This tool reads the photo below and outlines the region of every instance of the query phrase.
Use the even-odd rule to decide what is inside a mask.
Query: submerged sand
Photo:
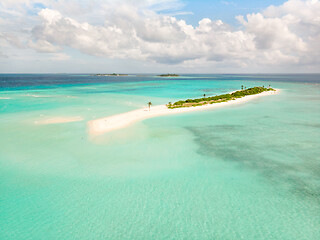
[[[276,91],[271,91],[263,92],[259,94],[251,95],[240,98],[226,102],[216,103],[193,107],[178,108],[170,109],[165,106],[167,105],[152,106],[150,112],[148,108],[139,109],[124,113],[107,117],[89,121],[88,124],[89,134],[93,135],[97,135],[105,133],[126,127],[133,123],[149,118],[155,117],[172,114],[196,111],[202,110],[211,109],[237,104],[243,103],[258,97],[273,95],[278,93],[281,91],[277,88]]]
[[[35,120],[35,124],[45,125],[48,124],[54,124],[65,123],[81,121],[83,120],[83,118],[79,116],[74,116],[76,117],[56,117],[44,119],[36,121]]]

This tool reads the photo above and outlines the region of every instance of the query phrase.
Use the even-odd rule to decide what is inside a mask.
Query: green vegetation
[[[119,74],[114,73],[110,74],[95,74],[92,76],[128,76],[128,74]]]
[[[164,77],[179,77],[179,75],[175,74],[162,74],[157,76]]]
[[[168,108],[173,109],[173,108],[190,107],[199,106],[209,104],[217,103],[221,102],[225,102],[246,96],[251,95],[258,94],[267,91],[274,91],[276,90],[272,88],[258,87],[248,88],[244,87],[245,89],[244,90],[239,90],[235,92],[229,94],[225,94],[211,97],[205,97],[205,93],[203,98],[195,99],[189,99],[185,100],[185,101],[181,100],[172,104],[171,101],[167,106]],[[243,89],[243,85],[241,88]]]

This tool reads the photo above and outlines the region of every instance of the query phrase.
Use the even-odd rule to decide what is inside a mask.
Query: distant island
[[[179,75],[175,74],[162,74],[157,76],[161,77],[179,77]]]
[[[166,106],[170,109],[188,107],[194,107],[199,106],[216,103],[225,102],[239,98],[241,98],[245,96],[257,94],[267,91],[276,91],[275,89],[268,87],[270,88],[260,87],[256,87],[245,89],[243,91],[243,87],[242,85],[242,90],[239,90],[232,93],[214,96],[212,97],[205,97],[205,93],[203,98],[182,100],[176,102],[172,104],[172,103],[167,104]]]
[[[121,74],[114,73],[110,74],[95,74],[92,76],[128,76],[128,74]]]

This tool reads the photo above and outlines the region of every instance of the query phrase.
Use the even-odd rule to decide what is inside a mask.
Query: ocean
[[[98,77],[87,74],[0,74],[0,238],[5,240],[44,239],[96,239],[237,239],[256,240],[265,239],[312,240],[320,239],[320,74],[292,75],[279,74],[241,75],[229,74],[185,75],[175,78],[161,78],[154,75],[139,75]],[[211,110],[156,117],[136,123],[126,128],[98,136],[89,136],[87,124],[90,120],[125,112],[144,107],[151,101],[153,105],[164,104],[182,99],[221,94],[240,89],[242,85],[249,87],[265,85],[281,89],[280,94],[257,98],[245,103]],[[79,121],[56,124],[39,124],[48,119],[76,117]]]

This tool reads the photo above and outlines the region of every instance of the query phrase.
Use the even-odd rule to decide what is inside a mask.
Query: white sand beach
[[[139,109],[124,113],[94,120],[88,121],[88,129],[90,135],[96,135],[103,134],[108,132],[126,127],[136,122],[149,118],[155,117],[172,114],[204,110],[218,108],[220,107],[243,103],[258,97],[273,95],[278,93],[281,91],[277,88],[276,91],[263,92],[259,94],[246,96],[235,100],[231,100],[227,102],[216,103],[193,107],[176,108],[172,109],[167,108],[166,105],[160,105],[151,107],[150,112],[148,108]]]
[[[76,117],[56,117],[35,121],[35,124],[45,125],[48,124],[54,124],[65,123],[81,121],[83,120],[83,118],[79,116],[74,116]]]

